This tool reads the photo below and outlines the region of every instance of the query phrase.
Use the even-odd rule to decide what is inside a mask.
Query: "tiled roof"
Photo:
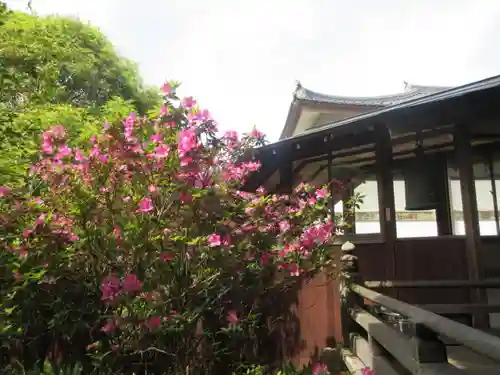
[[[405,91],[401,93],[390,95],[366,97],[353,97],[330,95],[319,93],[305,88],[299,83],[297,83],[297,87],[294,93],[294,99],[318,102],[319,103],[338,104],[342,104],[372,106],[388,106],[397,104],[414,99],[449,89],[446,87],[412,85],[405,82]]]

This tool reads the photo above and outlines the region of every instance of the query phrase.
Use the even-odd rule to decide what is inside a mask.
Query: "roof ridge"
[[[399,93],[374,96],[347,96],[324,94],[305,88],[299,81],[294,92],[294,99],[335,104],[349,104],[373,106],[386,106],[395,104],[421,96],[431,94],[448,89],[447,87],[435,86],[427,86],[413,85],[405,81],[404,82],[406,86],[404,91]]]

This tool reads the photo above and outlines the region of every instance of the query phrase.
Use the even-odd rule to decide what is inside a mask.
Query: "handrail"
[[[360,296],[383,306],[410,319],[415,323],[419,323],[438,333],[456,341],[466,346],[479,354],[484,355],[496,361],[500,362],[500,338],[491,335],[448,319],[441,316],[384,295],[356,284],[350,286],[352,291]]]
[[[403,280],[399,281],[398,280],[392,281],[388,280],[384,281],[366,281],[363,283],[365,287],[373,289],[374,288],[482,288],[486,289],[491,288],[500,288],[500,279],[489,279],[487,280],[472,281],[468,280],[423,280],[407,281]]]

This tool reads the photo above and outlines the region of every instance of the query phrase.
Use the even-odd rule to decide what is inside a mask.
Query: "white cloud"
[[[500,36],[500,2],[496,0],[422,0],[416,1],[382,0],[377,1],[365,0],[238,0],[141,0],[33,0],[33,7],[40,13],[73,14],[98,26],[110,37],[121,53],[139,63],[142,72],[149,83],[160,84],[166,77],[183,81],[183,91],[197,97],[203,105],[211,109],[223,128],[246,129],[255,123],[273,139],[277,138],[284,123],[296,78],[312,89],[334,94],[355,95],[385,94],[401,90],[403,79],[418,84],[456,85],[496,74],[500,63],[500,55],[496,50],[496,41]],[[23,8],[26,1],[10,0],[6,3]]]

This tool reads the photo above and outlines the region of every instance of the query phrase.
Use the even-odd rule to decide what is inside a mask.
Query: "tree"
[[[0,4],[0,184],[20,182],[26,174],[28,164],[34,158],[39,135],[51,125],[65,123],[75,143],[94,133],[106,119],[112,122],[116,116],[124,116],[134,110],[142,114],[159,104],[161,97],[158,91],[144,86],[138,74],[134,63],[119,56],[112,45],[98,29],[77,20],[55,16],[44,17],[9,11],[4,3]]]
[[[2,83],[2,91],[0,95],[0,101],[15,107],[27,102],[31,105],[38,104],[70,104],[78,107],[93,108],[103,106],[111,97],[118,96],[133,103],[139,112],[143,113],[152,106],[158,103],[159,95],[155,90],[145,87],[138,74],[134,63],[119,56],[110,42],[97,28],[74,19],[57,16],[42,17],[19,12],[11,12],[0,27],[0,75]]]

